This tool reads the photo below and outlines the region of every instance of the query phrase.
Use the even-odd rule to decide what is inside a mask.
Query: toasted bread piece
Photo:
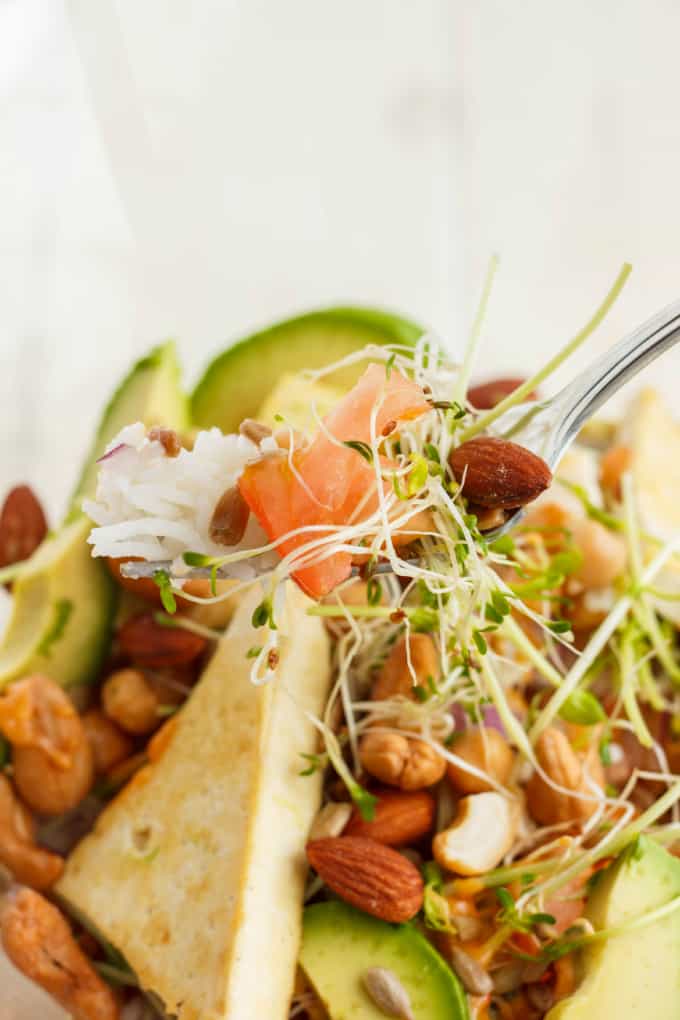
[[[252,684],[247,650],[263,643],[264,633],[253,629],[250,618],[262,594],[254,591],[245,598],[179,719],[176,731],[160,759],[132,781],[102,814],[93,830],[71,854],[57,893],[83,914],[123,953],[144,988],[160,997],[167,1013],[184,1020],[283,1020],[288,1014],[300,934],[305,865],[304,844],[320,798],[320,776],[300,776],[302,754],[316,751],[317,735],[303,712],[321,713],[330,677],[328,641],[321,620],[305,614],[309,602],[294,586],[288,585],[277,676],[259,688]]]

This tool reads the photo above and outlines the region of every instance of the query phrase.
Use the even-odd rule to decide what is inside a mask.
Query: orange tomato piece
[[[278,550],[282,557],[294,553],[312,541],[331,536],[337,527],[348,524],[357,511],[359,520],[375,508],[376,500],[369,497],[378,485],[375,469],[355,450],[342,445],[347,441],[370,442],[373,417],[376,436],[393,425],[418,417],[430,408],[421,387],[393,369],[388,379],[384,365],[371,364],[353,389],[324,419],[324,427],[308,446],[293,452],[290,463],[288,457],[269,457],[247,467],[239,481],[240,491],[271,541],[279,541]],[[314,563],[294,570],[293,577],[305,592],[315,598],[323,597],[351,574],[352,555],[341,550],[324,557],[322,546],[313,555]]]

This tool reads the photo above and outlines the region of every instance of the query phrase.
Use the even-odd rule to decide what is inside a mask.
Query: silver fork
[[[667,351],[680,339],[680,300],[653,316],[602,355],[551,398],[517,405],[500,416],[492,425],[491,434],[517,442],[542,457],[553,471],[582,427],[612,395],[650,363]],[[122,565],[121,570],[124,576],[134,579],[153,576],[156,571],[171,569],[170,561],[132,562]],[[500,526],[484,534],[491,540],[499,537],[517,524],[525,511],[519,508]],[[210,568],[192,568],[182,579],[210,576]],[[387,573],[392,569],[390,563],[380,563],[374,572]],[[231,577],[228,566],[218,570],[218,578]]]

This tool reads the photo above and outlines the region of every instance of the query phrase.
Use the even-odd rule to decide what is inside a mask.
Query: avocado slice
[[[644,1018],[648,1020],[677,1020],[680,1015],[680,908],[657,921],[627,933],[615,935],[605,941],[593,943],[583,954],[583,980],[573,995],[557,1004],[548,1015],[547,1020],[594,1020],[598,1018]],[[615,927],[645,915],[680,895],[680,861],[647,837],[641,837],[602,873],[589,899],[587,915],[597,930]]]
[[[312,407],[322,419],[341,400],[345,392],[342,388],[319,381],[312,381],[299,374],[284,373],[256,413],[257,421],[274,428],[280,427],[277,416],[283,416],[286,423],[295,429],[310,432],[316,431],[317,426]]]
[[[146,426],[167,425],[181,432],[189,426],[188,401],[180,386],[180,370],[174,342],[170,341],[156,347],[134,365],[115,391],[104,411],[93,443],[72,497],[72,515],[79,513],[83,498],[94,496],[97,476],[97,460],[103,453],[107,444],[125,426],[141,420]]]
[[[13,586],[13,603],[11,615],[0,646],[0,689],[13,680],[33,672],[43,672],[65,687],[86,683],[96,676],[108,647],[116,599],[115,586],[102,564],[93,559],[86,539],[92,524],[81,514],[53,536],[46,538],[30,559],[23,564]]]
[[[254,417],[283,374],[322,367],[353,353],[368,344],[413,344],[424,331],[421,326],[391,313],[367,308],[331,308],[312,312],[280,323],[241,340],[222,353],[208,366],[191,399],[192,422],[199,428],[217,426],[224,432],[234,432],[245,417]],[[356,380],[363,366],[352,365],[329,376],[324,382],[346,391]]]
[[[470,1020],[467,998],[457,977],[423,935],[411,924],[393,925],[367,915],[339,901],[329,901],[308,906],[304,913],[300,964],[323,1003],[332,1020],[385,1020],[385,1015],[372,1001],[363,986],[362,977],[368,968],[379,967],[392,971],[408,994],[414,1016],[421,1020]]]
[[[104,412],[73,497],[69,517],[56,534],[47,538],[29,560],[19,566],[13,585],[13,604],[9,621],[0,641],[0,690],[13,680],[32,672],[45,672],[67,689],[96,679],[109,645],[119,591],[101,561],[93,559],[87,539],[92,524],[79,509],[83,498],[94,493],[97,471],[96,460],[114,435],[125,425],[141,420],[148,424],[166,424],[178,429],[187,428],[189,407],[179,384],[179,368],[173,343],[166,343],[156,348],[135,364],[115,392]]]

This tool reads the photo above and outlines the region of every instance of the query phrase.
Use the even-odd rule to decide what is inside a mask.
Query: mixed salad
[[[251,635],[221,675],[227,696],[231,670],[244,670],[254,692],[286,684],[283,667],[301,619],[312,620],[330,655],[330,678],[318,652],[319,685],[330,684],[319,711],[292,704],[316,737],[307,747],[276,740],[295,770],[312,823],[291,838],[310,868],[288,918],[298,959],[282,994],[260,976],[268,1016],[314,1020],[567,1018],[644,1015],[658,1020],[680,1016],[680,661],[677,641],[680,538],[672,472],[650,485],[649,445],[663,422],[669,446],[679,432],[654,393],[641,396],[624,426],[590,425],[553,475],[540,456],[493,434],[500,413],[535,394],[546,375],[469,385],[476,334],[462,365],[453,363],[432,336],[376,327],[376,320],[331,363],[279,379],[259,411],[234,424],[205,410],[215,375],[199,388],[194,421],[116,411],[103,430],[68,522],[51,538],[39,503],[24,486],[9,493],[0,522],[3,580],[14,586],[15,609],[0,654],[0,728],[4,766],[0,778],[0,861],[10,876],[0,918],[3,945],[11,961],[77,1017],[225,1016],[247,1020],[250,1007],[198,1006],[190,986],[173,996],[143,975],[132,944],[80,892],[91,825],[102,836],[119,803],[133,817],[138,791],[169,767],[169,747],[181,755],[183,722],[232,627]],[[130,853],[148,869],[163,869],[164,829],[138,826]],[[84,607],[69,588],[76,570],[95,571]],[[38,634],[29,633],[45,588],[51,592]],[[496,531],[519,506],[525,515],[508,534]],[[130,578],[126,563],[152,563],[146,578]],[[87,620],[95,597],[109,623]],[[83,628],[100,637],[84,651]],[[233,774],[210,777],[228,788]]]

